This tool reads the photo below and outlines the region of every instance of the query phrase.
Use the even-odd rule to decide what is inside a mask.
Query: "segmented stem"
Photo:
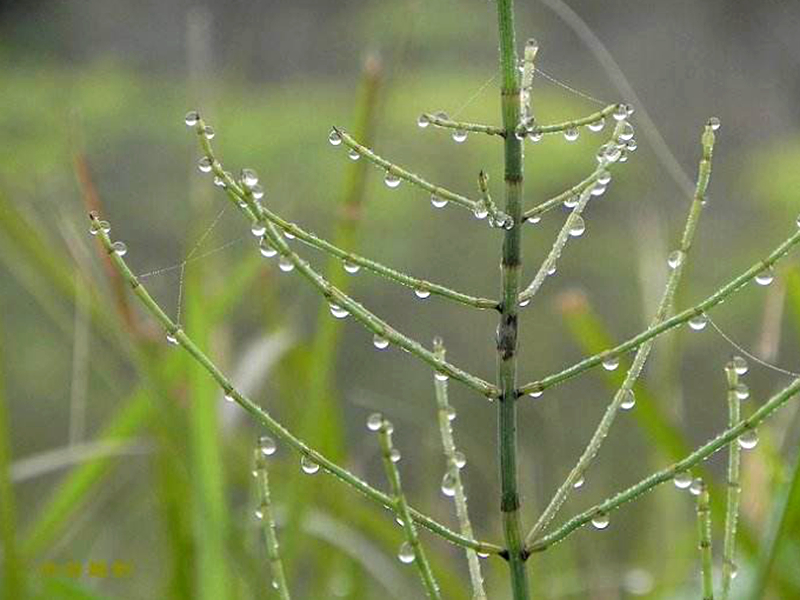
[[[254,453],[255,472],[257,477],[259,497],[258,518],[261,520],[272,577],[273,586],[283,600],[290,600],[291,598],[281,558],[280,551],[270,493],[267,463],[262,451],[258,447]]]
[[[460,471],[459,459],[455,444],[451,422],[453,411],[448,398],[448,381],[434,377],[434,383],[439,429],[448,472],[454,484],[454,493],[453,497],[461,534],[469,539],[474,537],[467,506],[467,500],[462,481]],[[465,548],[474,600],[485,600],[486,596],[479,558],[474,549]],[[437,337],[434,341],[434,352],[444,360],[446,351],[442,339]]]
[[[714,596],[713,589],[713,580],[711,516],[710,500],[709,493],[704,481],[700,479],[701,483],[700,492],[697,497],[697,522],[700,554],[701,556],[701,572],[703,600],[713,600]]]
[[[341,481],[349,485],[369,498],[390,509],[394,507],[393,500],[387,495],[371,486],[346,469],[331,461],[295,436],[267,412],[235,388],[228,378],[224,375],[211,359],[207,357],[184,331],[178,327],[153,298],[133,273],[124,259],[115,252],[112,242],[107,232],[100,230],[95,234],[111,257],[113,265],[120,273],[147,310],[164,327],[165,331],[199,363],[219,385],[223,392],[245,409],[254,419],[297,452],[318,464],[323,469]],[[501,554],[504,549],[496,545],[466,538],[442,525],[429,517],[410,507],[410,513],[415,522],[453,543],[463,547],[470,547],[482,553]],[[93,226],[97,226],[97,219],[92,215]]]
[[[505,132],[503,128],[495,126],[452,120],[442,114],[436,113],[423,113],[422,118],[427,119],[429,123],[437,127],[450,129],[467,132],[483,133],[490,135],[504,136]]]
[[[727,600],[730,596],[730,592],[736,569],[734,558],[735,554],[735,545],[739,508],[740,490],[740,448],[738,444],[732,444],[728,446],[727,498],[723,545],[722,581],[721,592],[721,600]],[[740,401],[737,394],[739,379],[735,365],[732,361],[727,364],[725,369],[728,385],[727,398],[729,413],[728,427],[734,427],[741,420]]]
[[[403,532],[407,542],[413,550],[414,562],[429,598],[441,599],[439,588],[419,539],[405,496],[402,490],[399,472],[396,466],[391,436],[392,425],[384,419],[377,433],[381,448],[385,471],[391,487],[394,506],[394,511],[401,521]]]
[[[621,106],[618,104],[613,104],[606,107],[601,110],[581,118],[552,124],[540,125],[535,124],[531,127],[527,128],[523,126],[518,129],[519,134],[551,134],[563,132],[567,130],[595,123],[607,117]]]

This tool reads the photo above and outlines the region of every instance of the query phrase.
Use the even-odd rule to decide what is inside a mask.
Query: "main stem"
[[[513,220],[513,226],[505,232],[501,262],[502,282],[502,300],[500,321],[497,334],[499,402],[498,441],[501,482],[501,509],[514,600],[528,600],[529,590],[519,516],[520,502],[517,481],[517,353],[518,328],[517,299],[519,290],[520,264],[521,203],[523,179],[522,160],[522,143],[515,134],[519,122],[521,106],[518,65],[514,26],[513,0],[497,0],[500,55],[502,112],[505,137],[504,153],[505,175],[505,211]]]

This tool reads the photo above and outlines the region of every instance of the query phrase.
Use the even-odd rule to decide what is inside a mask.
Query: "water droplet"
[[[597,121],[588,124],[587,127],[590,131],[595,132],[601,132],[605,125],[605,118],[602,118]]]
[[[543,133],[542,132],[533,130],[535,131],[531,131],[528,135],[528,138],[531,142],[536,143],[540,141],[543,137]]]
[[[245,187],[251,190],[257,185],[259,181],[258,176],[254,170],[247,168],[241,170],[240,176],[240,180]]]
[[[417,297],[421,299],[426,299],[430,296],[431,292],[427,288],[421,287],[417,288],[415,288],[414,292]]]
[[[452,134],[452,138],[455,142],[459,143],[463,143],[467,138],[467,131],[458,129],[455,129]]]
[[[387,434],[391,435],[394,431],[394,427],[392,422],[387,420],[384,420],[384,422],[383,427]]]
[[[445,412],[447,419],[451,422],[455,420],[457,416],[457,412],[456,409],[452,406],[448,405],[445,410]]]
[[[585,481],[585,477],[583,473],[581,473],[574,481],[572,485],[573,489],[578,489],[582,487],[584,485]]]
[[[675,474],[673,478],[673,482],[676,487],[681,490],[686,489],[690,487],[692,483],[692,477],[690,472],[686,471],[682,471]]]
[[[567,208],[573,208],[578,205],[579,200],[579,196],[575,195],[571,195],[566,199],[565,199],[563,204]]]
[[[586,227],[585,222],[582,216],[578,215],[572,219],[569,229],[569,235],[573,237],[580,237],[585,231]]]
[[[457,482],[456,477],[454,472],[448,470],[443,477],[441,485],[441,490],[443,494],[448,497],[452,497],[455,495]]]
[[[203,173],[209,173],[213,167],[213,163],[212,159],[207,156],[199,158],[198,165],[198,170]]]
[[[259,448],[261,452],[264,456],[270,456],[276,453],[277,447],[276,443],[274,439],[268,436],[261,436],[259,439]]]
[[[489,557],[490,555],[489,553],[485,552],[477,551],[476,554],[480,559],[485,559]]]
[[[632,105],[628,104],[625,104],[624,107],[626,111],[628,117],[632,116],[633,115],[635,111]]]
[[[328,137],[329,143],[334,146],[339,146],[342,142],[342,138],[340,134],[334,129],[332,129]]]
[[[684,253],[680,250],[674,250],[668,255],[667,262],[670,269],[675,269],[682,264]]]
[[[731,579],[735,579],[738,575],[738,566],[734,563],[729,561],[728,565]]]
[[[423,129],[428,127],[430,123],[430,121],[429,117],[425,114],[421,114],[417,119],[417,123],[418,127],[423,128]]]
[[[221,188],[225,188],[226,187],[226,183],[224,179],[220,176],[219,175],[215,176],[213,181],[214,185]]]
[[[573,127],[564,130],[564,137],[566,141],[571,142],[577,140],[579,136],[579,132],[577,128]]]
[[[293,240],[297,238],[296,237],[295,234],[288,230],[283,230],[283,234],[285,238],[289,240]]]
[[[200,119],[200,115],[198,111],[194,110],[190,110],[192,111],[187,112],[184,119],[185,123],[188,127],[192,127],[196,126]]]
[[[635,405],[636,401],[635,395],[633,391],[629,389],[622,392],[622,397],[620,403],[620,408],[624,410],[628,410],[632,409]]]
[[[633,139],[635,132],[633,126],[628,122],[623,122],[619,128],[618,139],[623,141],[627,141]]]
[[[758,443],[758,437],[757,432],[753,429],[748,429],[739,436],[737,440],[739,445],[743,449],[752,449],[756,447]]]
[[[443,372],[438,371],[434,373],[434,379],[440,382],[444,382],[449,379],[449,375]]]
[[[166,338],[167,342],[173,345],[178,345],[177,332],[177,331],[173,333],[168,331],[166,334]]]
[[[204,126],[204,127],[202,132],[204,137],[208,140],[212,140],[215,136],[215,132],[213,128],[208,125]]]
[[[638,148],[638,144],[635,139],[631,139],[626,142],[625,146],[625,150],[629,152],[633,152],[637,150]]]
[[[460,451],[456,451],[453,458],[455,466],[458,470],[463,469],[466,465],[467,461],[466,457],[464,453]]]
[[[344,308],[337,304],[330,302],[329,304],[329,308],[332,315],[333,316],[338,319],[342,319],[346,318],[350,314],[348,310]]]
[[[613,114],[613,118],[617,121],[622,121],[626,119],[628,115],[627,107],[623,104],[619,104],[614,110],[612,114]]]
[[[258,507],[255,511],[255,515],[258,520],[262,520],[267,512],[268,508],[263,505]]]
[[[708,121],[708,126],[714,131],[715,131],[719,130],[721,126],[721,122],[719,118],[717,117],[711,117]]]
[[[628,160],[628,155],[625,149],[623,147],[620,151],[619,162],[622,163],[626,163]]]
[[[530,396],[530,397],[535,399],[540,398],[543,394],[543,390],[537,390],[539,389],[531,391],[528,395]]]
[[[373,344],[375,348],[381,350],[386,349],[389,345],[389,340],[377,334],[373,335]]]
[[[112,245],[113,250],[116,255],[122,257],[126,255],[127,251],[127,247],[124,242],[120,241],[116,241]]]
[[[744,383],[739,383],[736,387],[734,391],[736,396],[738,400],[745,400],[749,398],[750,392],[748,386]]]
[[[589,193],[593,196],[600,196],[605,193],[606,189],[607,189],[606,185],[601,184],[598,182],[594,184],[589,188]]]
[[[359,272],[361,267],[357,264],[346,260],[343,263],[343,267],[345,271],[349,274],[353,275]]]
[[[693,495],[697,496],[701,494],[704,489],[705,485],[701,478],[694,478],[690,484],[689,488],[689,492]]]
[[[607,170],[602,170],[598,175],[596,181],[601,185],[607,185],[611,180],[611,173]]]
[[[274,579],[271,581],[271,585],[273,589],[278,590],[280,589],[280,583],[278,582],[279,581]]]
[[[359,160],[361,156],[359,152],[352,148],[350,150],[349,148],[347,155],[350,160],[355,161]]]
[[[394,174],[389,171],[387,171],[384,178],[384,181],[387,187],[391,189],[397,188],[400,184],[401,180],[398,176]]]
[[[749,368],[747,361],[743,357],[739,356],[735,356],[731,362],[733,368],[736,374],[741,376],[747,373]]]
[[[392,463],[396,463],[400,461],[402,456],[401,455],[400,451],[396,448],[391,448],[389,458]]]
[[[774,269],[770,266],[765,269],[761,271],[757,276],[756,274],[755,280],[758,285],[765,286],[771,284],[774,279]]]
[[[251,232],[254,236],[258,237],[262,237],[266,232],[266,225],[261,221],[254,221],[251,226]]]
[[[448,114],[444,111],[437,111],[434,116],[438,119],[441,120],[449,120],[449,118]]]
[[[228,392],[224,394],[224,400],[227,402],[231,402],[231,403],[235,402],[235,399],[232,393]]]
[[[266,238],[262,238],[259,243],[259,250],[262,255],[267,258],[271,258],[277,255],[277,250],[268,243]]]
[[[378,431],[381,427],[383,423],[383,414],[376,412],[368,416],[367,422],[367,426],[368,430],[373,431]]]
[[[601,147],[597,154],[597,159],[599,163],[604,164],[617,162],[622,157],[622,150],[617,144],[610,142]]]
[[[613,371],[617,369],[620,361],[618,356],[612,356],[603,360],[602,365],[605,370],[609,371]]]
[[[556,274],[557,270],[557,266],[554,261],[552,264],[548,266],[547,271],[547,275],[550,276]]]
[[[264,196],[264,192],[263,188],[260,184],[256,184],[256,185],[252,187],[251,192],[255,200],[261,200]]]
[[[281,271],[286,273],[291,272],[294,268],[294,263],[286,256],[282,255],[279,260],[278,266]]]
[[[303,455],[300,462],[302,471],[307,474],[312,475],[317,473],[320,469],[320,465],[305,455]]]
[[[412,547],[409,542],[403,542],[400,547],[398,553],[398,559],[404,564],[411,564],[415,559],[415,555]]]
[[[688,322],[690,328],[695,331],[699,331],[703,330],[706,326],[708,322],[708,318],[703,312],[691,318]]]
[[[448,204],[448,200],[442,198],[434,194],[431,197],[431,203],[433,207],[438,208],[443,208]]]
[[[473,211],[474,217],[480,220],[485,219],[488,214],[488,210],[486,206],[483,202],[478,202],[475,206]]]
[[[609,524],[609,518],[607,514],[603,513],[598,513],[593,517],[591,521],[593,526],[599,530],[603,530],[607,528]]]

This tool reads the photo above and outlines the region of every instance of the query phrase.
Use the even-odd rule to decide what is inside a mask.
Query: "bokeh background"
[[[112,277],[88,232],[86,211],[93,207],[111,221],[113,237],[127,242],[129,263],[142,278],[159,301],[246,392],[290,427],[379,487],[385,487],[376,440],[363,423],[376,409],[392,419],[407,493],[416,507],[455,525],[452,505],[439,491],[443,470],[430,369],[395,348],[377,353],[367,332],[352,319],[334,320],[308,283],[260,256],[245,223],[195,165],[200,153],[182,115],[196,107],[216,130],[215,147],[227,169],[256,168],[271,209],[323,236],[341,239],[389,266],[481,296],[498,295],[500,234],[458,207],[432,208],[427,194],[405,183],[393,191],[383,185],[381,172],[349,159],[325,139],[332,124],[352,131],[368,113],[368,139],[378,152],[433,181],[474,197],[478,170],[486,169],[495,198],[503,195],[499,140],[475,135],[456,145],[446,131],[415,126],[420,112],[442,110],[474,122],[499,122],[494,4],[484,0],[291,2],[67,0],[0,2],[0,318],[3,398],[8,416],[0,440],[9,450],[15,516],[11,519],[30,596],[46,598],[195,598],[219,583],[231,599],[269,597],[268,568],[256,518],[251,455],[260,432],[154,325]],[[604,48],[589,44],[558,0],[518,2],[518,37],[538,39],[540,69],[582,94],[538,76],[534,86],[534,113],[543,123],[585,114],[620,99],[633,103],[639,149],[615,171],[609,191],[588,206],[586,234],[570,242],[553,275],[521,317],[521,379],[526,383],[643,330],[654,311],[689,204],[685,181],[694,181],[702,126],[710,115],[721,119],[709,198],[676,305],[688,307],[761,258],[796,229],[799,171],[800,5],[784,0],[750,3],[727,0],[569,3]],[[420,598],[415,571],[395,559],[402,536],[389,515],[323,474],[303,475],[290,449],[281,446],[269,465],[291,587],[298,598]],[[735,349],[710,327],[698,333],[683,328],[660,337],[637,392],[638,407],[620,415],[585,484],[562,509],[561,520],[674,460],[724,427],[727,419],[723,366]],[[613,515],[606,531],[583,530],[529,563],[536,598],[695,598],[699,593],[693,498],[667,485]],[[521,474],[525,523],[530,525],[577,458],[623,375],[625,364],[614,374],[597,369],[520,405]],[[363,272],[345,281],[356,298],[423,344],[441,334],[453,362],[485,378],[494,378],[494,314],[428,299]],[[765,547],[761,542],[794,482],[800,428],[792,405],[761,429],[759,447],[745,455],[738,591],[747,591]],[[711,315],[720,328],[759,358],[792,369],[798,358],[800,278],[796,257],[789,257],[770,287],[749,286]],[[495,455],[495,407],[457,383],[450,384],[456,440],[468,459],[464,477],[477,536],[501,540]],[[531,207],[588,175],[609,128],[597,135],[584,130],[575,144],[554,136],[527,148],[525,202]],[[791,501],[769,576],[772,598],[799,597],[800,516]],[[423,533],[447,597],[469,597],[465,562],[460,550]],[[531,279],[564,219],[558,209],[524,230],[524,281]],[[785,384],[789,377],[752,363],[747,412]],[[507,596],[505,565],[492,559],[482,562],[493,597]],[[310,248],[300,248],[311,263],[342,278],[340,266]],[[356,211],[341,208],[359,172],[366,178]],[[721,502],[725,453],[708,463]],[[605,51],[617,62],[622,78],[598,59]]]

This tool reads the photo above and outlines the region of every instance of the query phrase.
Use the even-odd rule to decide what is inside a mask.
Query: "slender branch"
[[[562,371],[527,384],[520,388],[520,393],[537,393],[567,380],[601,363],[607,358],[627,353],[649,340],[680,325],[720,304],[755,278],[761,272],[770,268],[786,255],[800,240],[800,231],[797,231],[778,246],[764,259],[756,263],[701,302],[646,330],[624,342],[605,351],[584,359]]]
[[[274,227],[261,204],[256,201],[250,189],[246,190],[225,171],[214,157],[209,141],[203,133],[205,126],[201,119],[196,126],[204,150],[211,161],[212,167],[232,201],[243,209],[251,218],[258,231],[264,230],[264,237],[274,249],[316,287],[329,302],[345,310],[376,335],[403,349],[430,365],[438,372],[462,382],[489,398],[496,397],[500,392],[495,386],[445,361],[438,361],[433,352],[425,348],[418,342],[402,334],[359,303],[333,285],[294,252]],[[420,287],[417,291],[424,294],[427,290]]]
[[[437,599],[441,597],[438,585],[433,574],[429,563],[419,540],[416,528],[409,512],[409,508],[401,486],[400,475],[395,463],[399,458],[399,452],[392,446],[391,433],[394,427],[383,418],[377,432],[381,448],[384,466],[391,488],[394,504],[394,510],[401,521],[406,542],[413,554],[409,556],[405,553],[406,547],[400,547],[400,560],[407,563],[413,561],[419,573],[428,597]]]
[[[517,389],[518,307],[517,298],[520,288],[523,175],[523,142],[515,133],[520,123],[521,109],[521,95],[515,35],[513,0],[497,0],[498,31],[500,52],[501,96],[503,127],[506,133],[504,140],[505,211],[511,219],[511,227],[505,230],[501,262],[502,309],[496,337],[498,386],[500,390],[498,405],[498,456],[501,484],[501,511],[509,565],[513,600],[527,600],[530,596],[528,576],[525,566],[527,555],[524,550],[520,520],[521,502],[518,487],[517,442]]]
[[[703,600],[714,600],[713,587],[711,513],[709,492],[703,480],[700,480],[700,488],[697,500],[697,521],[700,555],[701,553],[701,568]]]
[[[641,373],[654,343],[653,338],[641,345],[638,350],[621,386],[617,391],[580,458],[552,499],[526,538],[526,544],[530,544],[536,537],[552,520],[569,495],[576,483],[584,477],[587,470],[597,455],[613,423],[620,408],[633,400],[633,388]],[[706,125],[702,138],[702,153],[695,193],[683,232],[680,250],[685,258],[691,247],[708,185],[715,138],[711,125]],[[680,260],[670,274],[651,326],[655,326],[664,320],[671,309],[676,291],[686,263],[685,259]]]
[[[368,148],[360,144],[342,129],[334,128],[334,132],[338,133],[344,144],[360,155],[383,169],[387,172],[427,191],[438,198],[452,202],[474,212],[479,205],[477,202],[440,186],[431,183],[421,177],[402,168],[378,155]]]
[[[532,119],[531,104],[532,87],[534,76],[536,70],[535,61],[539,49],[538,42],[533,38],[529,38],[524,48],[521,87],[521,107],[520,122],[523,124],[527,123]]]
[[[650,491],[657,486],[672,479],[678,473],[688,471],[693,467],[733,442],[742,434],[755,428],[791,398],[800,393],[800,377],[773,396],[747,418],[742,420],[735,426],[727,429],[705,444],[698,448],[681,460],[668,467],[650,475],[636,484],[620,492],[570,519],[556,530],[532,543],[527,549],[532,552],[540,552],[563,540],[575,531],[590,522],[593,517],[599,513],[607,514],[624,504],[633,500]]]
[[[349,471],[331,461],[298,438],[249,398],[236,389],[230,381],[208,357],[201,351],[187,334],[179,328],[156,302],[130,269],[125,260],[116,251],[107,231],[95,229],[96,236],[111,257],[114,265],[148,311],[164,328],[168,336],[185,349],[211,376],[220,386],[224,394],[231,398],[241,406],[257,421],[301,455],[318,464],[323,469],[341,481],[349,485],[370,499],[390,509],[393,509],[393,501],[389,496],[371,486]],[[496,545],[465,538],[418,511],[409,507],[412,518],[418,523],[443,538],[462,547],[470,547],[482,553],[503,554],[503,549]],[[90,214],[94,229],[97,225],[97,218]]]
[[[419,123],[423,124],[423,127],[428,124],[443,128],[452,129],[457,131],[481,133],[505,137],[505,132],[502,127],[459,121],[449,119],[445,113],[423,113],[420,117]]]
[[[257,478],[260,504],[256,512],[257,517],[261,520],[266,543],[268,557],[272,574],[272,583],[274,588],[283,600],[290,600],[291,598],[281,558],[270,494],[267,464],[262,448],[257,448],[254,453],[255,459],[255,471]]]
[[[535,124],[531,127],[522,127],[518,129],[520,134],[529,134],[533,135],[540,134],[551,134],[563,132],[567,130],[599,122],[618,110],[625,110],[624,106],[619,104],[612,104],[601,110],[581,118],[562,122],[544,125],[537,125]]]
[[[722,580],[721,593],[722,600],[727,600],[730,596],[731,585],[736,572],[736,566],[734,560],[740,493],[740,448],[738,444],[731,444],[728,448],[728,484],[723,546]],[[744,359],[734,358],[727,364],[725,369],[728,385],[727,397],[729,412],[728,427],[735,427],[741,419],[740,402],[737,392],[737,388],[739,384],[739,367]]]
[[[513,220],[509,215],[498,209],[497,205],[492,198],[488,187],[489,175],[483,170],[479,172],[478,180],[479,190],[481,195],[480,206],[479,210],[487,210],[490,225],[494,227],[499,227],[503,229],[508,229],[513,226]]]
[[[452,494],[455,506],[461,534],[469,539],[474,537],[467,506],[467,500],[459,470],[464,466],[463,457],[456,449],[451,423],[455,414],[453,407],[449,404],[448,395],[448,382],[435,377],[434,382],[439,429],[447,465],[446,477],[448,478],[448,490],[452,490]],[[473,600],[486,600],[483,578],[478,555],[473,549],[465,548],[473,594]],[[434,351],[441,359],[445,359],[445,349],[442,339],[437,337],[434,341]]]

